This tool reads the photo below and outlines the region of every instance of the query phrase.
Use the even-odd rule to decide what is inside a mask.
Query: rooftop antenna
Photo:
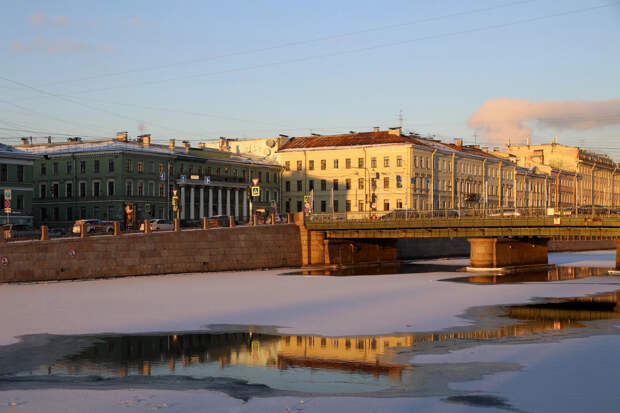
[[[403,123],[403,112],[401,108],[398,115],[399,125],[402,129]]]

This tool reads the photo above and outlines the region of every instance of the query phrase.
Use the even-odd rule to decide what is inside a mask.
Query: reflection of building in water
[[[193,334],[162,336],[146,336],[102,337],[77,354],[55,362],[50,371],[74,375],[95,374],[123,377],[131,375],[196,374],[196,370],[186,373],[187,368],[236,366],[287,369],[291,367],[300,367],[360,372],[376,375],[383,375],[395,380],[400,380],[402,370],[410,365],[396,362],[392,349],[413,348],[430,343],[454,341],[475,341],[524,336],[529,334],[583,326],[584,321],[608,319],[617,317],[620,310],[617,306],[620,299],[620,293],[611,293],[590,297],[565,299],[544,303],[502,307],[507,318],[518,321],[509,325],[471,330],[435,333],[337,337],[240,333],[214,334]]]
[[[479,284],[497,284],[508,283],[531,282],[557,281],[578,279],[596,276],[607,276],[609,270],[605,268],[571,267],[555,267],[555,268],[536,271],[530,271],[521,273],[501,274],[479,274],[466,277],[467,282]]]

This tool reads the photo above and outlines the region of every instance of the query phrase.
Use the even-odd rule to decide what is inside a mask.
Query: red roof
[[[282,150],[299,149],[325,147],[342,146],[372,145],[383,144],[395,144],[399,143],[410,144],[422,144],[415,137],[403,136],[399,134],[392,134],[387,131],[366,132],[347,134],[319,136],[301,137],[294,137],[278,149]]]

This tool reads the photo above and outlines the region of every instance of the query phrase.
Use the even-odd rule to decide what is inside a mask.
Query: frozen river
[[[447,259],[417,262],[402,273],[358,276],[302,276],[290,270],[232,273],[191,274],[89,281],[0,286],[0,411],[112,412],[155,411],[277,412],[296,411],[313,412],[336,411],[376,412],[443,411],[614,411],[619,399],[615,386],[620,378],[620,347],[618,297],[620,279],[596,268],[615,266],[615,251],[550,254],[550,262],[560,265],[559,270],[510,278],[476,277],[456,271],[469,260]]]

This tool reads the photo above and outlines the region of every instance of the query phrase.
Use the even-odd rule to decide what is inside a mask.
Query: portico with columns
[[[178,179],[175,184],[179,189],[180,218],[183,220],[198,220],[205,216],[210,217],[218,215],[234,216],[236,220],[246,221],[249,217],[249,199],[247,193],[247,184],[232,182],[217,182],[202,180],[196,180]]]

